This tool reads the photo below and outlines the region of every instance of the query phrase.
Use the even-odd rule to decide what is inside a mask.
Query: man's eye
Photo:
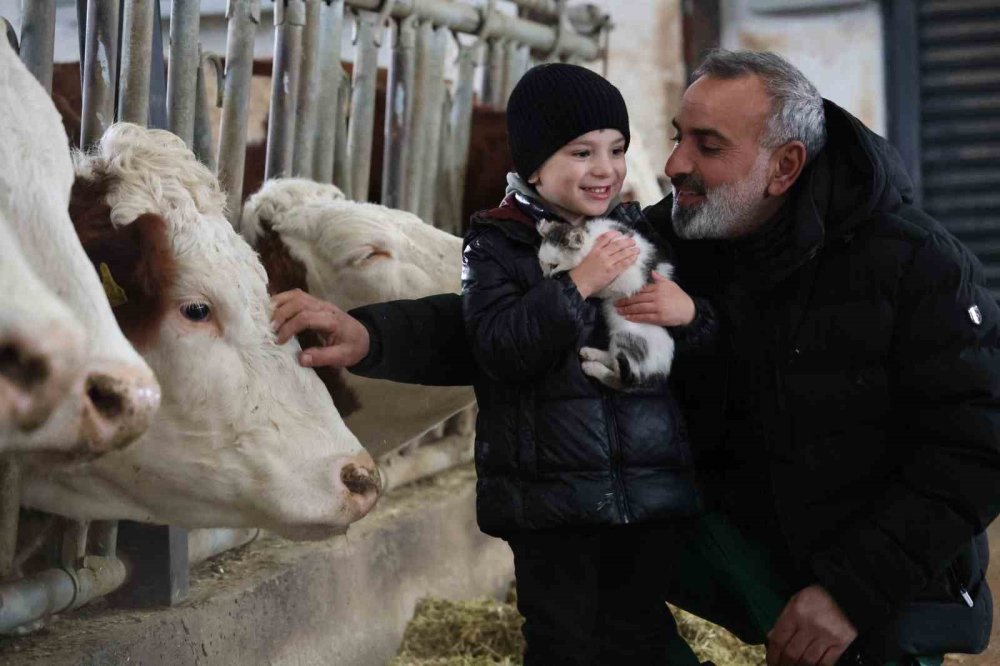
[[[708,155],[715,155],[721,152],[720,148],[714,146],[702,145],[700,148],[701,152]]]

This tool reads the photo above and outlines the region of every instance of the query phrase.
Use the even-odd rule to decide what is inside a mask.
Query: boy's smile
[[[625,152],[625,139],[621,132],[615,129],[602,129],[589,132],[569,142],[547,160],[532,176],[530,180],[542,198],[571,223],[576,223],[585,218],[604,215],[613,199],[620,193],[626,173]]]

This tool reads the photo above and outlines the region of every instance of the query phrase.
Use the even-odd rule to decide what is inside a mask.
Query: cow
[[[298,288],[346,309],[387,300],[416,297],[460,290],[461,239],[428,225],[411,213],[374,204],[348,201],[337,187],[302,179],[272,179],[246,201],[239,228],[247,242],[257,249],[270,277],[272,292]],[[400,384],[342,373],[337,375],[338,386],[331,390],[350,428],[376,458],[394,450],[475,402],[470,387],[432,387]],[[337,400],[346,392],[351,400]]]
[[[163,391],[162,408],[146,434],[132,446],[70,469],[26,468],[22,503],[31,507],[79,519],[127,519],[187,527],[262,527],[294,539],[319,539],[338,533],[370,511],[381,491],[374,463],[345,425],[316,374],[297,365],[298,344],[277,345],[270,323],[271,308],[263,266],[248,244],[237,235],[225,217],[224,196],[216,179],[175,135],[122,122],[109,128],[93,153],[76,153],[70,215],[93,267],[104,267],[110,301],[122,330],[155,372]]]
[[[82,325],[67,308],[38,278],[22,256],[19,245],[9,230],[5,215],[0,210],[0,452],[6,453],[14,449],[16,433],[32,430],[40,426],[67,395],[82,374],[85,357],[86,335]]]
[[[47,93],[22,64],[6,40],[0,39],[0,131],[4,141],[0,156],[0,212],[3,226],[42,283],[66,305],[86,333],[82,370],[44,424],[29,431],[8,432],[4,437],[5,450],[44,451],[63,457],[91,457],[126,445],[145,431],[159,406],[160,390],[153,373],[121,333],[108,304],[102,284],[85,255],[68,216],[69,197],[74,177],[69,148],[59,115]],[[17,296],[5,291],[5,301]]]

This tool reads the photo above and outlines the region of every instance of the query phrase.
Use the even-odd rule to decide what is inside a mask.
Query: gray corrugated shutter
[[[992,292],[1000,299],[1000,0],[920,0],[918,17],[920,73],[921,163],[924,207],[968,246],[982,260]]]

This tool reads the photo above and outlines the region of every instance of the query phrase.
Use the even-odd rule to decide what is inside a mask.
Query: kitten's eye
[[[548,263],[547,266],[550,273],[555,271],[557,269],[558,265],[557,263]]]
[[[181,307],[181,314],[187,319],[194,322],[205,322],[211,317],[211,308],[209,304],[203,302],[187,303]]]

